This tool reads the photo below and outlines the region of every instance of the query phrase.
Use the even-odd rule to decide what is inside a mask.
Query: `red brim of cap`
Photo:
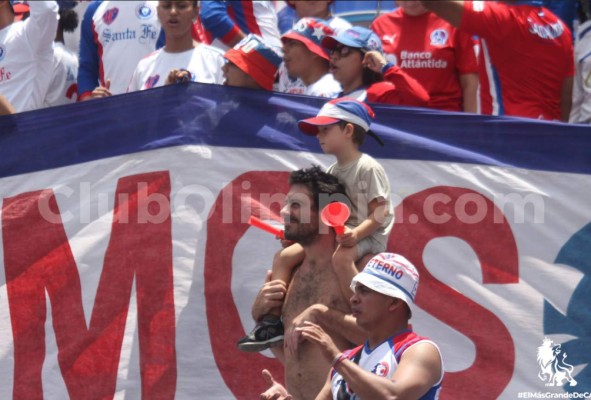
[[[244,72],[249,75],[263,88],[267,90],[272,90],[275,77],[276,70],[273,65],[266,61],[260,54],[253,52],[249,53],[249,56],[253,58],[249,61],[243,53],[231,48],[224,55],[225,58],[233,63]],[[266,65],[269,67],[265,68],[261,67],[261,65]]]
[[[302,42],[306,47],[310,51],[326,60],[329,60],[329,57],[323,49],[323,48],[307,38],[294,32],[288,32],[281,37],[282,40],[286,38],[296,40]]]
[[[334,124],[339,122],[339,120],[334,118],[322,116],[315,117],[299,121],[298,125],[300,130],[305,134],[314,136],[317,135],[319,126],[325,126]]]
[[[13,10],[15,14],[19,14],[26,13],[30,12],[30,8],[28,5],[20,3],[18,3],[13,5]]]

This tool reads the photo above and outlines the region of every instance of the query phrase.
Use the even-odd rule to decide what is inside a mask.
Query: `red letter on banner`
[[[497,399],[511,380],[515,364],[515,352],[512,337],[503,323],[495,314],[434,278],[423,263],[423,252],[428,243],[433,239],[441,237],[456,237],[462,239],[472,247],[481,263],[483,284],[504,284],[519,283],[517,248],[510,225],[504,218],[499,222],[495,222],[495,216],[502,215],[491,200],[480,194],[469,189],[441,186],[428,189],[405,198],[398,210],[402,209],[404,219],[398,217],[389,239],[388,249],[404,255],[416,266],[420,274],[420,285],[417,295],[417,305],[427,312],[470,338],[476,347],[476,356],[473,365],[465,371],[446,373],[441,397],[451,399],[462,398]],[[458,206],[463,198],[478,198],[483,214],[478,222],[467,223],[457,214]],[[478,215],[478,209],[472,208],[469,215]],[[474,382],[487,382],[484,386]],[[450,265],[450,274],[455,266]]]
[[[261,375],[261,370],[265,368],[271,370],[275,379],[279,381],[284,381],[283,368],[277,360],[268,358],[261,354],[240,352],[233,344],[245,334],[232,293],[232,262],[234,250],[238,242],[250,227],[243,218],[242,206],[250,206],[252,215],[262,218],[270,218],[269,213],[279,215],[280,204],[270,204],[270,210],[261,205],[266,194],[286,194],[289,188],[288,180],[289,172],[249,172],[239,176],[224,188],[214,204],[208,220],[207,231],[207,239],[204,270],[207,319],[214,358],[224,381],[237,399],[257,399],[260,393],[267,389]],[[248,195],[249,205],[242,204],[244,193]],[[269,243],[274,240],[269,236]],[[250,189],[245,193],[245,187]],[[224,204],[224,200],[231,204]]]
[[[14,341],[15,360],[13,397],[20,399],[43,399],[41,375],[45,354],[46,291],[50,300],[60,368],[71,399],[110,399],[115,393],[118,366],[134,276],[137,290],[138,326],[143,399],[173,399],[176,387],[175,319],[173,292],[171,221],[170,216],[170,179],[167,171],[124,177],[118,182],[111,235],[88,329],[83,311],[80,278],[61,219],[49,222],[40,210],[50,211],[53,217],[61,215],[53,192],[49,190],[27,193],[3,201],[2,228],[8,297]],[[143,214],[164,216],[156,224]],[[153,197],[166,200],[154,205]]]

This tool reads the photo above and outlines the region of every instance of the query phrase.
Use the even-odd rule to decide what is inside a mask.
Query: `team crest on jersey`
[[[103,14],[102,18],[104,22],[108,25],[109,25],[114,22],[114,21],[117,17],[119,12],[119,8],[115,7],[108,10]]]
[[[154,87],[158,83],[160,76],[158,75],[154,75],[156,76],[152,76],[147,79],[144,86],[145,89],[150,89]]]
[[[136,7],[136,16],[140,19],[145,20],[150,18],[153,14],[153,10],[149,6],[144,3],[142,3]]]
[[[389,367],[387,363],[385,362],[380,362],[373,368],[372,373],[380,377],[387,377],[389,372]]]
[[[1,62],[4,58],[6,54],[6,51],[4,47],[0,45],[0,60]]]
[[[442,46],[446,45],[449,37],[447,30],[443,29],[436,29],[430,34],[431,45],[436,46]]]

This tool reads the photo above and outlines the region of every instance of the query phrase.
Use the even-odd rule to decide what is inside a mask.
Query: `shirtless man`
[[[279,280],[270,280],[270,275],[254,301],[252,313],[256,322],[271,309],[283,303],[282,317],[285,329],[284,346],[271,348],[275,356],[284,363],[286,385],[295,400],[314,399],[325,383],[325,379],[331,367],[331,363],[324,358],[318,345],[301,339],[295,330],[307,321],[320,325],[331,337],[338,348],[342,350],[363,342],[366,335],[354,322],[348,301],[343,295],[331,263],[331,258],[336,246],[334,232],[320,223],[319,213],[323,206],[331,201],[342,201],[345,195],[344,188],[335,177],[322,171],[318,166],[293,172],[290,177],[290,188],[281,214],[285,222],[285,238],[300,243],[305,249],[305,258],[302,264],[296,268],[288,288]],[[266,391],[260,398],[272,398],[273,393]]]

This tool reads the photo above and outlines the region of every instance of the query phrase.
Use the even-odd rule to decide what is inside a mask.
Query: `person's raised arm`
[[[55,37],[59,19],[58,11],[59,9],[58,4],[54,1],[29,1],[30,12],[30,16],[25,22],[25,33],[29,42],[33,45],[37,52],[46,51],[52,51],[52,44]]]
[[[419,2],[427,9],[431,11],[457,28],[460,27],[463,13],[464,9],[464,1],[460,0],[451,0],[429,1],[423,0]]]
[[[200,18],[204,28],[221,41],[228,46],[232,47],[245,37],[245,33],[241,31],[241,30],[228,15],[228,9],[229,5],[227,1],[205,1],[201,3]]]
[[[391,95],[395,98],[390,101],[395,104],[397,103],[402,105],[422,107],[426,106],[430,98],[428,93],[421,84],[397,66],[391,64],[387,62],[383,54],[374,50],[366,53],[363,60],[363,65],[375,72],[382,73],[385,81],[392,83],[396,89]]]
[[[91,98],[93,90],[99,85],[105,84],[99,81],[99,66],[100,62],[98,46],[95,40],[94,30],[92,21],[94,14],[101,3],[99,2],[92,2],[86,10],[81,24],[80,33],[79,60],[79,65],[77,81],[78,87],[78,101],[83,101]]]

